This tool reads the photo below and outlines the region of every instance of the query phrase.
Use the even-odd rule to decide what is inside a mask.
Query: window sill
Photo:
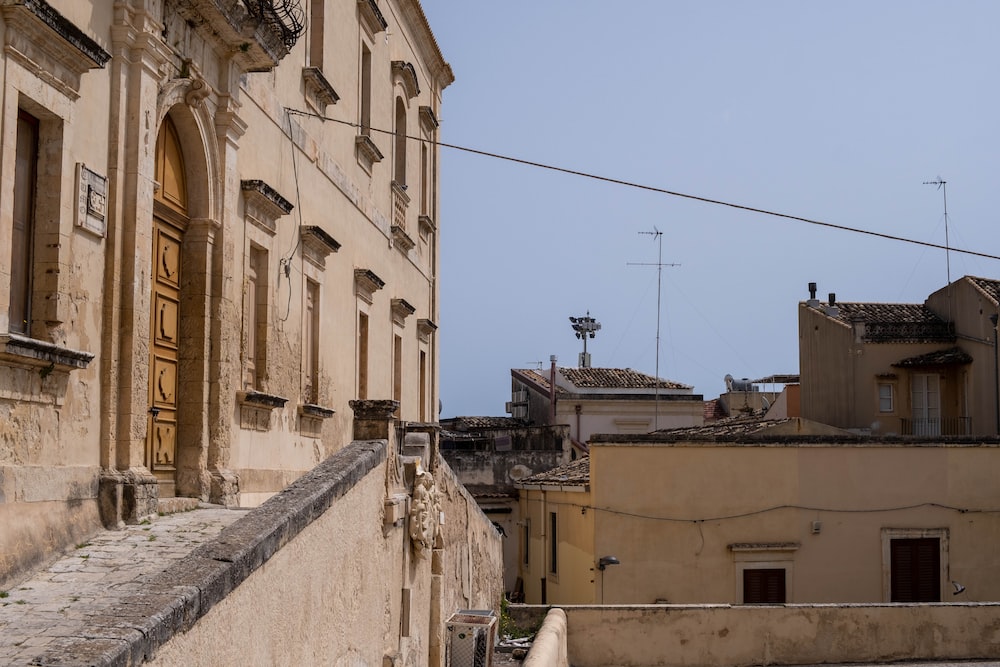
[[[51,370],[69,371],[87,368],[95,355],[91,353],[75,350],[47,342],[12,333],[0,335],[0,359],[18,365],[28,367],[47,367]]]
[[[300,432],[305,436],[319,438],[322,434],[322,430],[323,422],[334,415],[335,410],[314,404],[301,404],[299,407],[299,418]]]
[[[240,408],[240,427],[244,429],[265,432],[271,430],[272,418],[272,410],[284,408],[288,399],[281,397],[251,390],[244,392],[237,392],[237,398]]]

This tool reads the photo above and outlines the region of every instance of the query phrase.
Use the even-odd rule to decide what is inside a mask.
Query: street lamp
[[[578,366],[582,368],[586,368],[590,367],[590,357],[587,351],[587,338],[593,339],[601,328],[601,324],[591,317],[588,310],[586,316],[582,317],[569,317],[570,322],[577,338],[583,340],[583,351],[579,357]]]

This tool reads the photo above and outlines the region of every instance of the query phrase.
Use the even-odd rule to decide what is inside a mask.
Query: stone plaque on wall
[[[107,178],[99,175],[88,168],[82,163],[77,163],[77,172],[76,226],[104,238],[106,232],[107,198]]]

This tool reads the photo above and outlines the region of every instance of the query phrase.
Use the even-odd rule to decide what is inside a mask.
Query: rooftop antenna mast
[[[658,411],[660,380],[659,371],[660,343],[661,298],[662,286],[662,267],[667,266],[680,266],[680,264],[662,262],[662,234],[655,225],[652,232],[640,230],[639,234],[652,236],[658,243],[658,259],[655,264],[647,263],[628,263],[632,266],[657,266],[657,309],[656,342],[655,380],[654,389],[654,431],[658,429]]]
[[[945,232],[946,261],[947,279],[947,284],[951,285],[950,268],[950,254],[949,231],[949,225],[947,205],[947,194],[946,185],[947,181],[938,176],[936,180],[923,182],[926,185],[936,185],[937,189],[942,191],[943,197]]]

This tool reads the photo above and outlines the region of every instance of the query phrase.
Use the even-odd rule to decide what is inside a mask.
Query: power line
[[[868,230],[818,220],[725,201],[599,175],[467,147],[415,136],[406,135],[407,139],[422,141],[446,148],[482,156],[613,184],[734,209],[849,232],[936,249],[965,254],[1000,261],[1000,256],[982,252],[964,249]],[[286,109],[286,113],[312,117],[353,127],[360,128],[360,124],[308,112],[291,109]],[[396,133],[368,126],[367,131],[390,135]]]

